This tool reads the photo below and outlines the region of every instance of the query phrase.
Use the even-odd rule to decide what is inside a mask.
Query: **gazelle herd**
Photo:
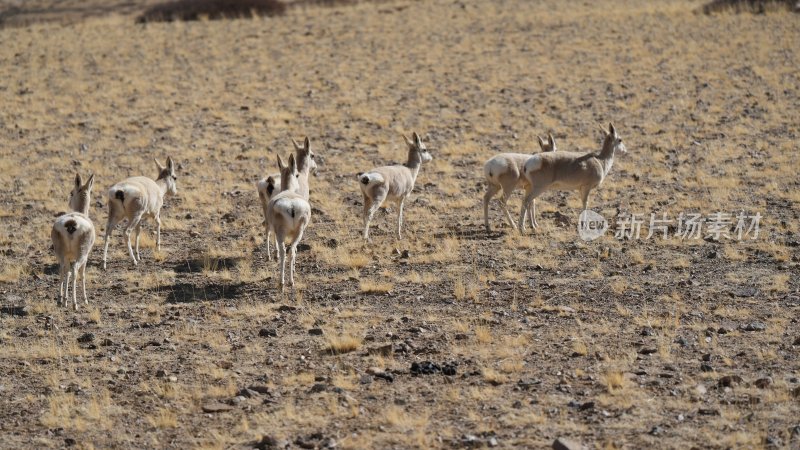
[[[533,228],[539,227],[535,215],[535,199],[548,190],[579,190],[584,211],[587,207],[589,193],[603,182],[612,167],[616,152],[625,153],[626,149],[614,126],[610,124],[607,130],[602,128],[603,144],[599,153],[558,151],[551,133],[546,141],[538,137],[541,152],[533,154],[500,153],[483,164],[487,187],[483,200],[484,226],[489,233],[488,207],[490,200],[502,190],[501,205],[510,226],[523,234],[528,218]],[[295,150],[286,164],[279,155],[276,161],[280,172],[261,179],[256,185],[264,219],[268,260],[272,259],[270,245],[274,233],[280,266],[279,288],[284,288],[287,244],[290,252],[289,285],[293,287],[297,246],[311,221],[311,211],[309,177],[318,167],[307,136],[302,145],[292,140]],[[156,222],[156,246],[160,251],[161,211],[166,196],[177,194],[177,178],[175,162],[168,156],[165,167],[157,161],[158,175],[155,180],[144,176],[128,178],[112,186],[108,191],[108,220],[105,231],[102,268],[105,269],[110,235],[120,222],[127,219],[124,233],[128,251],[135,267],[140,262],[139,247],[142,219],[151,218]],[[79,272],[82,280],[84,303],[88,304],[85,286],[85,268],[95,240],[95,229],[89,211],[94,174],[84,183],[78,174],[69,199],[70,212],[57,217],[52,229],[51,237],[60,268],[61,281],[58,302],[66,306],[69,299],[69,282],[71,278],[73,306],[77,310],[77,280]],[[397,239],[402,239],[404,203],[413,189],[422,164],[431,161],[432,157],[416,131],[411,138],[403,136],[408,148],[406,164],[379,167],[358,174],[358,184],[363,196],[363,238],[369,242],[369,227],[375,213],[384,202],[395,202],[398,206]],[[517,223],[513,219],[507,205],[508,198],[518,188],[524,188],[525,194]],[[135,251],[130,238],[135,231]]]

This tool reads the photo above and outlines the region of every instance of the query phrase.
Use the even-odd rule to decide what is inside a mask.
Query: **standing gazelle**
[[[402,238],[403,209],[406,198],[413,190],[418,173],[422,163],[431,161],[432,157],[416,132],[412,134],[413,140],[409,140],[405,135],[403,137],[408,147],[408,158],[406,163],[402,165],[385,166],[376,168],[370,171],[358,174],[364,202],[364,239],[369,241],[369,226],[374,214],[384,201],[395,201],[399,206],[397,233],[398,240]]]
[[[491,231],[488,218],[488,208],[490,200],[502,189],[501,206],[511,227],[517,229],[516,223],[509,212],[507,202],[514,190],[520,187],[527,188],[528,184],[526,179],[522,175],[522,170],[525,163],[531,156],[530,154],[510,153],[501,153],[488,160],[484,165],[484,174],[488,185],[483,200],[484,222],[487,234]],[[556,151],[556,145],[552,134],[548,134],[548,142],[537,136],[540,148],[544,152]],[[528,212],[533,227],[537,225],[535,221],[535,200],[533,200],[533,208]],[[525,221],[522,225],[524,231]]]
[[[523,175],[526,179],[528,184],[519,219],[519,227],[521,232],[526,211],[534,200],[542,193],[549,190],[579,190],[581,195],[583,210],[587,209],[589,192],[601,184],[610,171],[614,161],[615,152],[626,153],[627,151],[621,137],[617,133],[612,123],[607,131],[601,128],[604,138],[603,145],[600,153],[562,152],[541,153],[531,156],[525,163],[523,167]]]
[[[309,200],[309,180],[310,172],[317,170],[317,165],[315,159],[315,155],[310,149],[310,142],[308,137],[305,137],[303,145],[298,144],[293,138],[292,140],[296,153],[296,160],[298,172],[298,192],[304,199]],[[272,174],[262,179],[257,182],[257,190],[264,217],[264,222],[267,245],[267,252],[268,260],[271,260],[270,242],[271,236],[271,232],[267,223],[267,206],[272,197],[282,191],[281,184],[281,176],[279,172],[276,174]],[[276,252],[278,245],[276,240]]]
[[[84,185],[81,176],[77,174],[75,180],[75,185],[70,194],[69,206],[72,211],[58,217],[53,225],[51,236],[54,250],[59,262],[60,272],[60,287],[58,303],[66,306],[69,298],[69,282],[71,277],[73,282],[72,293],[74,310],[77,310],[77,279],[80,272],[84,302],[88,305],[88,298],[86,292],[85,270],[89,255],[95,240],[95,228],[88,215],[94,178],[93,174]]]
[[[141,223],[144,218],[149,217],[154,219],[157,227],[156,232],[157,236],[156,241],[157,249],[160,250],[160,236],[161,226],[160,211],[166,195],[175,195],[177,191],[176,183],[177,179],[174,163],[171,157],[168,157],[166,167],[155,160],[159,173],[155,181],[147,177],[131,177],[116,184],[109,189],[108,194],[109,215],[104,237],[103,267],[105,270],[110,235],[118,223],[124,219],[128,218],[128,223],[124,231],[128,250],[135,267],[140,259],[139,250],[139,243]],[[131,233],[134,229],[136,234],[135,241],[136,253],[134,254],[131,242]]]
[[[309,203],[300,193],[299,175],[295,158],[293,153],[289,158],[289,162],[286,166],[280,156],[277,157],[281,176],[281,192],[273,196],[267,206],[267,226],[269,230],[275,233],[278,247],[278,251],[281,269],[280,282],[281,290],[285,284],[286,239],[290,239],[290,285],[294,286],[294,278],[296,254],[296,248],[303,236],[305,230],[311,219],[311,208]]]

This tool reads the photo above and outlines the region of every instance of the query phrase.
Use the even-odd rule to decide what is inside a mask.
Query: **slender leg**
[[[135,252],[137,261],[140,261],[141,259],[139,251],[141,225],[141,224],[142,223],[138,223],[135,229]]]
[[[522,229],[522,225],[528,210],[531,206],[534,200],[544,191],[544,187],[532,186],[526,193],[525,197],[523,201],[519,220],[520,230]]]
[[[60,287],[59,298],[56,304],[60,306],[67,303],[64,297],[65,293],[65,288],[68,292],[67,278],[68,274],[68,263],[64,260],[60,258],[59,264],[60,274]]]
[[[160,251],[161,249],[160,244],[161,240],[160,237],[161,223],[160,214],[157,214],[155,217],[157,236],[157,250]]]
[[[371,219],[370,212],[372,204],[372,200],[368,196],[364,195],[363,198],[364,209],[363,212],[363,217],[365,229],[364,230],[364,239],[367,240],[369,239],[368,233],[369,223]]]
[[[537,223],[535,218],[536,210],[536,202],[535,198],[532,202],[532,208],[528,210],[529,214],[529,217],[531,225],[534,229],[538,227],[538,223]]]
[[[483,199],[484,223],[487,234],[491,232],[490,226],[488,218],[488,208],[490,200],[496,195],[500,188],[498,185],[491,184],[487,184],[487,189]]]
[[[133,228],[137,227],[142,218],[142,214],[138,214],[138,215],[131,219],[130,223],[128,225],[125,230],[126,241],[130,256],[134,262],[134,266],[136,266],[138,262],[134,254],[131,241],[131,235]]]
[[[77,311],[77,292],[78,264],[77,262],[72,265],[72,269],[71,271],[73,280],[72,289],[72,294],[74,310]]]
[[[280,283],[281,290],[282,292],[285,284],[285,269],[286,247],[282,241],[278,247],[280,270]]]
[[[309,221],[304,218],[299,230],[295,238],[290,245],[291,250],[290,273],[290,285],[294,287],[295,260],[296,262],[296,249],[298,244],[302,238],[307,225]]]
[[[512,228],[516,229],[518,228],[508,209],[508,200],[510,196],[510,191],[503,190],[503,195],[501,199],[501,205],[506,215],[507,220],[509,224]],[[522,228],[523,232],[525,226],[523,220]]]
[[[382,203],[385,197],[381,198],[371,199],[366,218],[364,236],[364,240],[369,240],[369,229],[371,221],[375,213],[378,209]],[[366,208],[366,202],[365,205]]]
[[[69,288],[70,278],[72,274],[71,268],[68,267],[67,270],[65,286],[65,297],[63,305],[66,307],[69,300]]]
[[[82,263],[80,270],[80,275],[82,283],[82,287],[84,302],[87,306],[88,304],[88,297],[86,293],[86,277],[85,275],[87,262],[85,259]]]
[[[400,200],[399,205],[398,226],[398,240],[402,240],[401,229],[402,231],[403,215],[403,211],[405,198],[404,198]]]
[[[104,241],[103,264],[103,269],[106,269],[107,254],[109,243],[109,237],[111,236],[113,229],[117,226],[117,221],[110,216],[106,226],[104,237]]]
[[[581,191],[583,210],[584,212],[587,208],[588,204],[588,197],[591,189],[587,188]]]

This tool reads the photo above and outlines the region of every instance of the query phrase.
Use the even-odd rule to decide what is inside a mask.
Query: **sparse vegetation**
[[[0,448],[76,448],[235,448],[262,445],[353,448],[455,448],[488,446],[494,438],[498,448],[548,448],[555,436],[567,436],[590,447],[796,447],[798,315],[798,168],[800,33],[796,16],[777,8],[762,15],[696,14],[704,0],[497,1],[360,1],[353,7],[320,8],[305,0],[275,17],[134,24],[145,4],[109,0],[100,6],[112,15],[79,11],[98,7],[98,0],[87,0],[70,15],[93,15],[91,20],[0,29],[0,299]],[[483,162],[498,152],[537,151],[537,135],[553,134],[562,152],[598,149],[607,123],[613,121],[628,148],[588,204],[616,227],[626,214],[643,214],[641,239],[616,240],[612,229],[596,241],[582,241],[576,233],[580,194],[552,191],[537,198],[537,232],[519,238],[493,203],[488,236],[482,216]],[[119,227],[112,239],[108,269],[102,270],[102,248],[92,250],[87,271],[90,306],[75,313],[55,305],[58,271],[48,237],[56,214],[62,213],[75,172],[96,174],[97,191],[91,214],[100,237],[105,231],[108,187],[130,175],[156,176],[152,160],[170,154],[181,186],[162,208],[162,250],[155,250],[155,224],[148,220],[141,235],[142,264],[134,269]],[[278,292],[275,261],[269,262],[254,182],[275,171],[275,155],[292,153],[291,139],[308,134],[321,163],[311,181],[312,220],[297,251],[300,286]],[[405,205],[403,240],[396,240],[397,206],[375,213],[369,245],[363,241],[363,206],[356,171],[406,159],[406,136],[417,130],[435,159],[423,168]],[[675,219],[681,212],[719,212],[734,214],[728,233],[734,236],[738,211],[763,215],[758,239],[680,239],[676,222],[646,240],[651,212]],[[51,17],[68,5],[32,0],[23,6]],[[516,221],[521,198],[519,192],[509,202]],[[0,27],[22,16],[2,12]]]

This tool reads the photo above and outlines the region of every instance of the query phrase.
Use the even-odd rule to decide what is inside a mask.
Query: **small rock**
[[[80,343],[87,343],[91,342],[95,339],[95,335],[92,333],[86,333],[82,335],[76,340]]]
[[[247,387],[247,389],[255,392],[261,394],[267,395],[271,395],[271,391],[270,388],[264,385],[252,385]]]
[[[800,398],[800,385],[792,390],[792,395],[797,398]]]
[[[714,371],[713,367],[710,364],[704,363],[702,365],[701,363],[700,370],[703,372],[712,372]]]
[[[698,410],[698,415],[712,415],[716,416],[720,415],[720,414],[719,410],[715,409],[707,408],[702,408]]]
[[[717,331],[718,334],[723,334],[721,335],[727,334],[731,332],[732,331],[728,329],[723,327],[720,327]]]
[[[579,406],[579,410],[582,411],[593,410],[595,407],[595,402],[593,401],[589,401],[584,403]]]
[[[766,326],[767,325],[762,322],[756,321],[754,321],[740,326],[740,328],[744,331],[752,332],[753,331],[764,331],[766,330]]]
[[[793,343],[793,345],[798,346],[800,346],[800,337],[799,337],[795,338],[795,339]]]
[[[359,382],[361,384],[367,385],[372,383],[373,382],[373,378],[371,375],[365,374],[360,377]]]
[[[653,328],[649,327],[643,327],[640,333],[641,336],[654,336],[655,334],[655,332]]]
[[[647,355],[653,354],[657,352],[657,349],[653,348],[646,347],[641,349],[640,349],[638,353],[640,354]]]
[[[323,392],[328,389],[326,384],[318,383],[316,383],[309,389],[308,393],[312,394],[317,393]]]
[[[314,336],[322,336],[324,333],[322,329],[318,328],[313,328],[308,330],[308,334]]]
[[[436,364],[429,361],[424,361],[420,363],[414,361],[411,366],[410,371],[412,375],[419,375],[432,374],[441,371],[441,367]]]
[[[707,362],[711,361],[712,355],[709,353],[702,355],[701,360],[705,362]]]
[[[286,305],[282,305],[278,308],[278,312],[293,312],[297,310],[297,308],[293,306]]]
[[[64,441],[65,446],[72,447],[70,446],[75,446],[77,443],[77,441],[73,438],[65,438]]]
[[[114,345],[113,341],[107,338],[104,338],[101,342],[101,346],[110,346]]]
[[[740,376],[736,375],[727,375],[722,377],[718,381],[718,385],[721,387],[731,387],[742,382],[744,380]]]
[[[158,378],[165,378],[166,376],[166,371],[162,369],[158,369],[160,370],[157,370],[155,376]]]
[[[555,440],[552,445],[553,450],[583,450],[583,445],[572,440],[566,438],[560,437]]]
[[[650,435],[654,436],[658,436],[663,434],[664,432],[663,428],[662,428],[658,426],[653,426],[649,432]]]
[[[269,450],[281,448],[285,448],[285,446],[280,443],[277,439],[271,436],[265,435],[260,440],[253,444],[253,448],[257,450]]]
[[[262,337],[277,337],[277,331],[274,329],[262,328],[259,332],[259,336]]]
[[[202,410],[207,413],[216,413],[225,412],[233,410],[233,407],[229,405],[217,402],[212,402],[203,405]]]
[[[493,437],[489,439],[487,443],[489,447],[497,447],[499,444],[496,438],[494,437]]]
[[[773,379],[770,377],[766,377],[758,379],[754,382],[755,386],[761,389],[765,389],[769,387],[769,386],[773,384]]]
[[[237,396],[238,396],[246,398],[251,398],[258,397],[259,393],[254,390],[247,388],[242,388],[237,392]]]

